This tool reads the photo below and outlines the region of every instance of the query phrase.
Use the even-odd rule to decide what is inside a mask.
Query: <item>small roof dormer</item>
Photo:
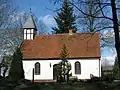
[[[33,15],[29,15],[29,16],[23,27],[25,29],[33,29],[37,30],[36,25],[32,16]]]

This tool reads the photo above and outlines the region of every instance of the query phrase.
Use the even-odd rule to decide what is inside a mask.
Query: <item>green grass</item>
[[[20,87],[19,89],[14,89],[16,88],[10,90],[120,90],[120,82],[118,83],[113,83],[99,82],[91,82],[87,83],[79,82],[75,82],[73,83],[68,83],[70,84],[63,83],[59,84],[61,83],[38,83],[30,84],[26,87],[24,88]]]
[[[54,84],[46,83],[42,84],[44,83],[40,84],[42,83],[37,83],[40,88],[40,90],[116,90],[116,85],[113,83],[108,83],[104,84],[100,82],[101,83],[79,83],[65,84],[66,83],[62,84],[56,83]]]
[[[100,90],[100,89],[96,87],[92,84],[71,84],[73,85],[67,84],[43,84],[45,85],[38,83],[40,84],[38,84],[41,89],[44,90]]]

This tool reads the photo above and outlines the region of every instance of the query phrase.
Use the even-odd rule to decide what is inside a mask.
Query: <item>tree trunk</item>
[[[69,81],[70,73],[69,75],[70,70],[68,70],[67,75],[67,83]]]
[[[5,75],[8,69],[8,67],[5,67],[4,71],[3,72],[3,76],[5,79]]]
[[[1,69],[2,67],[0,65],[0,77],[1,75]]]
[[[112,12],[113,22],[113,26],[115,37],[115,46],[117,54],[117,55],[119,66],[120,69],[120,48],[119,35],[119,29],[117,15],[116,6],[115,1],[117,0],[111,0],[111,4]]]
[[[66,78],[65,71],[65,61],[63,59],[63,78],[65,83],[66,79],[65,76]]]

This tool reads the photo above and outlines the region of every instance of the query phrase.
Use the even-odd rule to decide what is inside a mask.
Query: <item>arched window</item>
[[[75,62],[75,74],[81,74],[81,66],[80,62],[76,61],[78,62]]]
[[[35,75],[40,75],[40,64],[41,63],[37,62],[35,64]]]

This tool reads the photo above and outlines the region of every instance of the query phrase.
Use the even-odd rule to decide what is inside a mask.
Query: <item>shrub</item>
[[[114,76],[112,75],[104,75],[102,78],[103,82],[104,81],[112,82],[114,80]]]
[[[120,79],[120,70],[118,60],[118,58],[116,56],[114,65],[113,70],[114,78],[116,79]]]
[[[16,81],[17,81],[24,78],[24,73],[22,61],[22,54],[20,48],[17,48],[15,53],[14,53],[12,62],[11,63],[11,67],[9,71],[9,76],[11,80]]]

